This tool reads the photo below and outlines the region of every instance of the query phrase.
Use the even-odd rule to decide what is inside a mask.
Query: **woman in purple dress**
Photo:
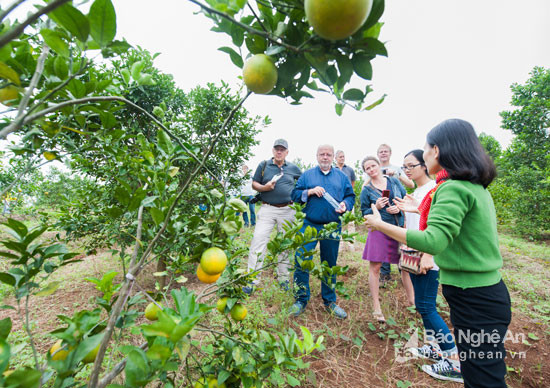
[[[406,191],[398,179],[383,175],[380,168],[380,164],[377,158],[373,156],[368,156],[362,162],[362,168],[370,178],[370,182],[364,186],[360,196],[361,204],[361,209],[363,216],[372,214],[371,204],[375,205],[384,221],[393,225],[404,226],[404,214],[398,209],[393,200],[397,197],[402,198],[406,195]],[[398,264],[400,255],[398,242],[378,231],[369,232],[362,259],[369,261],[369,286],[373,300],[373,317],[380,322],[385,322],[385,318],[381,310],[379,298],[379,274],[382,263],[387,262],[393,264]],[[401,276],[409,304],[414,306],[414,294],[413,287],[407,272],[402,271]]]

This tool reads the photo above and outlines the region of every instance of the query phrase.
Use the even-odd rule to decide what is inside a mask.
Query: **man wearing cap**
[[[306,216],[301,231],[303,232],[309,227],[314,228],[318,231],[324,229],[326,224],[334,222],[340,224],[340,217],[344,212],[352,210],[355,202],[355,195],[350,181],[346,175],[332,165],[334,158],[334,148],[330,145],[320,145],[317,151],[318,166],[308,170],[300,177],[292,194],[292,198],[297,202],[306,204],[303,210]],[[309,271],[300,265],[313,257],[304,255],[304,253],[316,249],[317,240],[304,245],[296,254],[296,263],[294,275],[295,301],[290,311],[290,315],[297,316],[304,311],[310,298]],[[348,314],[336,304],[336,294],[335,290],[336,274],[322,279],[321,292],[323,302],[327,311],[337,318],[344,320]],[[326,262],[332,269],[337,263],[341,227],[338,227],[337,231],[331,238],[319,240],[321,262]]]
[[[288,154],[288,142],[283,139],[277,139],[272,148],[273,157],[260,163],[252,179],[252,188],[260,193],[262,205],[258,212],[254,234],[249,252],[248,267],[249,272],[254,272],[262,268],[268,242],[272,231],[275,225],[280,232],[285,223],[294,221],[295,211],[289,207],[292,203],[291,194],[296,182],[302,173],[299,167],[292,163],[285,161]],[[283,289],[288,289],[289,267],[288,253],[284,252],[279,256],[277,269],[278,281]],[[259,271],[251,287],[244,287],[243,291],[248,294],[252,293],[255,285],[261,280]]]

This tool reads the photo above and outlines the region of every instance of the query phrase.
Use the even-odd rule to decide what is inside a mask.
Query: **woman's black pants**
[[[511,300],[506,286],[502,280],[498,283],[491,286],[462,289],[458,287],[446,285],[442,286],[443,294],[450,307],[450,318],[454,328],[455,339],[459,354],[462,374],[466,388],[499,388],[506,387],[505,378],[506,373],[504,341],[511,318]]]

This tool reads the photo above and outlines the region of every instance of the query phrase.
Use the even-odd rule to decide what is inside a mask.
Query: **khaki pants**
[[[276,226],[278,231],[282,231],[282,228],[285,223],[294,221],[295,217],[295,210],[288,206],[282,207],[275,207],[263,203],[257,215],[256,224],[253,237],[250,248],[248,262],[248,271],[252,272],[261,268],[265,257],[268,244],[272,230]],[[289,265],[288,252],[284,252],[279,256],[278,261],[277,273],[279,282],[289,281]],[[260,279],[260,272],[255,279],[254,284],[258,284]]]

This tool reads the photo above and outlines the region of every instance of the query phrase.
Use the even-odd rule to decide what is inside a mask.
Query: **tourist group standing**
[[[506,374],[504,340],[511,317],[510,297],[499,270],[503,266],[497,236],[495,207],[487,188],[496,175],[495,166],[481,145],[470,123],[452,118],[441,123],[428,133],[423,150],[415,149],[405,154],[401,167],[391,164],[392,149],[386,143],[379,146],[376,156],[367,156],[360,163],[366,178],[360,194],[360,207],[369,231],[361,258],[369,262],[368,273],[373,319],[383,325],[386,319],[380,304],[379,291],[390,279],[391,264],[400,264],[399,272],[408,304],[416,307],[425,327],[425,345],[406,349],[415,356],[425,358],[433,362],[422,367],[425,372],[438,379],[461,382],[467,387],[505,387]],[[286,160],[289,149],[286,139],[277,139],[273,147],[273,157],[260,163],[252,178],[251,188],[260,193],[262,204],[258,213],[248,260],[248,271],[255,275],[254,281],[242,290],[249,295],[258,286],[267,244],[273,228],[281,229],[284,223],[293,221],[296,215],[291,203],[303,203],[305,216],[301,232],[309,227],[320,231],[329,223],[337,222],[337,231],[328,238],[306,244],[295,253],[293,284],[294,303],[288,312],[295,317],[303,314],[310,300],[309,272],[304,265],[319,242],[321,260],[331,267],[337,265],[341,227],[340,215],[353,209],[355,201],[354,185],[357,179],[354,170],[345,164],[345,154],[326,144],[319,146],[316,154],[318,165],[302,173],[300,168]],[[336,275],[322,278],[321,297],[326,311],[336,318],[345,319],[349,314],[337,303],[335,289]],[[437,311],[436,305],[439,283],[449,306],[454,335]],[[278,260],[277,275],[280,287],[288,291],[290,261],[285,253]],[[402,260],[415,257],[416,267],[412,269]],[[408,195],[406,188],[415,189]]]

